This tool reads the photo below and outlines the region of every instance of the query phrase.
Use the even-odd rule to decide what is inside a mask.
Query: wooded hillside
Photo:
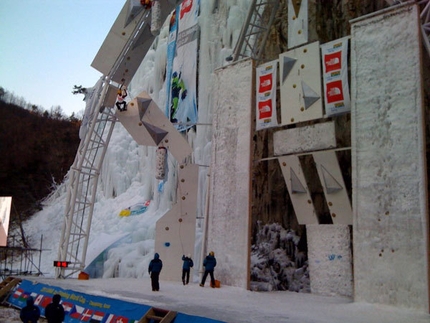
[[[23,220],[40,209],[40,203],[43,198],[47,197],[56,185],[62,182],[70,167],[73,163],[80,140],[79,135],[80,120],[74,119],[68,119],[56,118],[51,115],[28,110],[13,104],[10,104],[0,100],[0,196],[12,196],[12,202],[10,231],[19,219]]]

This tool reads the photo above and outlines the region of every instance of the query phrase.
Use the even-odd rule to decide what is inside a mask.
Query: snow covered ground
[[[177,311],[182,313],[215,319],[225,322],[236,323],[284,322],[301,323],[430,323],[430,316],[425,313],[385,306],[353,302],[348,298],[319,296],[307,293],[284,292],[254,292],[227,286],[213,289],[207,285],[203,288],[194,282],[184,286],[179,278],[177,282],[160,281],[160,292],[152,292],[150,286],[150,279],[146,277],[137,280],[124,278],[80,280],[72,279],[59,280],[40,277],[35,278],[21,277],[24,279],[37,281],[42,283],[89,294],[108,297]],[[14,323],[21,321],[5,320],[0,313],[0,322]],[[0,309],[1,314],[4,309]]]

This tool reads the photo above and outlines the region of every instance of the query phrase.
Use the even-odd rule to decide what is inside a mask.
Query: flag
[[[61,305],[62,303],[65,313],[65,314],[69,314],[69,312],[71,312],[74,306],[74,304],[67,302],[62,302]]]
[[[85,322],[86,322],[90,321],[92,314],[93,316],[94,310],[89,309],[85,309],[82,314],[80,318],[80,321]]]
[[[41,302],[44,296],[44,295],[41,294],[39,295],[35,298],[34,303],[35,305],[39,305]]]
[[[90,323],[101,323],[105,315],[105,313],[97,311],[95,311],[92,316],[90,320]]]
[[[24,292],[20,294],[19,300],[22,301],[26,301],[27,299],[30,295],[28,292]]]
[[[116,316],[116,320],[115,323],[129,323],[129,319],[125,317],[120,316]]]
[[[45,296],[42,300],[40,304],[38,305],[40,306],[44,308],[45,308],[52,302],[52,298],[48,296]]]
[[[12,298],[19,298],[22,294],[22,293],[25,291],[19,288],[17,289],[16,289],[12,296],[14,297]]]
[[[115,315],[113,314],[109,314],[104,321],[101,322],[106,323],[116,323],[115,319]]]
[[[82,313],[84,312],[85,308],[82,307],[75,304],[69,315],[73,318],[79,320],[80,318]]]
[[[121,316],[117,316],[113,314],[109,314],[106,318],[107,319],[101,322],[106,323],[129,323],[129,319],[125,317]]]

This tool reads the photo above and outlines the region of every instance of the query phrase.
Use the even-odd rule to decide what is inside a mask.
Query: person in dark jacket
[[[159,253],[155,253],[154,257],[151,261],[148,268],[148,272],[150,275],[151,279],[152,291],[159,291],[159,275],[162,269],[162,261],[159,257]]]
[[[29,296],[26,301],[26,306],[21,309],[20,314],[20,318],[23,323],[37,323],[40,317],[40,309],[36,306],[34,305],[34,301],[33,297]]]
[[[186,255],[188,256],[183,255],[182,258],[183,262],[182,271],[182,279],[183,285],[185,285],[189,283],[190,269],[194,266],[193,261],[191,258],[191,254]]]
[[[64,321],[65,315],[64,307],[60,304],[61,298],[60,294],[55,294],[53,297],[52,302],[46,306],[45,311],[45,316],[47,320],[48,323],[61,323]]]
[[[216,258],[214,257],[214,253],[215,252],[211,251],[208,256],[204,259],[203,266],[205,267],[205,271],[200,285],[202,287],[204,287],[205,281],[209,273],[211,280],[211,287],[215,288],[214,269],[216,265]]]

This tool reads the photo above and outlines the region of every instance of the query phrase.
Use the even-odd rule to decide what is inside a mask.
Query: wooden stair
[[[139,323],[171,323],[175,319],[177,312],[173,311],[166,310],[158,308],[151,307],[147,312],[138,322]]]
[[[6,277],[0,284],[0,299],[1,299],[5,296],[17,285],[22,281],[21,279],[12,277]]]

